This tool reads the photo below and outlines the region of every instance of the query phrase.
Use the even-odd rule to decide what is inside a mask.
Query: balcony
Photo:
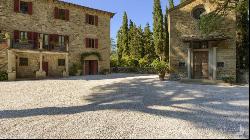
[[[12,43],[11,48],[14,49],[25,50],[42,51],[59,52],[66,52],[68,51],[68,47],[67,47],[68,45],[64,44],[66,45],[58,45],[58,43],[52,43],[48,45],[43,45],[43,43],[37,42],[35,42],[32,40],[23,41],[19,40],[12,40]]]

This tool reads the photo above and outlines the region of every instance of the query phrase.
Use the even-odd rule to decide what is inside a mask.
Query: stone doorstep
[[[193,84],[208,85],[218,85],[227,86],[231,86],[231,84],[227,83],[223,82],[225,81],[219,80],[214,80],[200,79],[183,79],[179,81],[182,83],[189,84]]]

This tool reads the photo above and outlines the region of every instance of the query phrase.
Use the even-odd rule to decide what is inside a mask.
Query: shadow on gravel
[[[235,134],[242,128],[249,130],[249,105],[235,105],[234,102],[249,102],[249,87],[233,87],[223,88],[218,86],[204,85],[197,85],[181,84],[174,82],[170,82],[166,81],[162,82],[154,79],[141,78],[128,80],[128,81],[96,87],[92,89],[94,93],[86,99],[92,103],[88,105],[67,107],[53,107],[39,108],[20,110],[6,110],[0,111],[0,119],[40,116],[53,115],[65,115],[88,112],[88,111],[111,110],[119,110],[140,112],[152,115],[183,120],[190,122],[198,127],[206,129],[213,129]],[[245,138],[249,135],[244,133]]]

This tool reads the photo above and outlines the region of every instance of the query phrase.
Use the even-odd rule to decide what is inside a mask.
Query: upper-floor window
[[[60,9],[57,7],[55,7],[54,11],[54,15],[55,19],[68,20],[69,20],[69,10],[67,9]]]
[[[20,42],[28,42],[28,32],[25,32],[21,31],[20,33],[20,37],[18,38],[20,38]]]
[[[86,48],[98,48],[98,39],[86,38]]]
[[[27,2],[18,0],[14,0],[14,11],[18,13],[28,14],[32,15],[32,2]]]
[[[201,5],[196,7],[192,10],[192,14],[193,18],[196,18],[194,19],[199,20],[200,19],[202,15],[206,13],[206,11],[204,7],[204,6]]]
[[[86,23],[92,25],[94,25],[98,26],[98,16],[97,16],[86,14]]]

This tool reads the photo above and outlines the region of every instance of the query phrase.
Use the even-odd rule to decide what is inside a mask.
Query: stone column
[[[65,72],[63,74],[64,77],[68,77],[69,75],[69,58],[68,54],[69,56],[68,52],[65,57]]]
[[[40,61],[39,65],[40,63],[39,70],[41,73],[43,70],[42,66],[43,60],[43,56],[41,52],[40,54],[40,56],[39,63]]]
[[[12,62],[15,62],[16,57],[15,56],[13,53],[13,51],[9,50],[8,51],[8,72],[7,70],[8,74],[8,79],[9,81],[13,81],[16,80],[16,71],[13,70],[13,66],[16,65]]]
[[[217,71],[217,48],[215,47],[213,47],[213,68],[212,66],[213,70],[213,80],[216,80],[217,78],[217,73],[216,75]]]
[[[39,39],[39,49],[43,49],[43,38],[41,36]]]
[[[37,79],[41,78],[45,78],[46,77],[46,73],[47,72],[43,71],[42,63],[43,65],[43,55],[44,54],[40,53],[39,64],[39,69],[40,70],[36,71],[36,77]]]
[[[187,67],[188,75],[188,79],[191,79],[191,48],[188,48],[188,54]]]

